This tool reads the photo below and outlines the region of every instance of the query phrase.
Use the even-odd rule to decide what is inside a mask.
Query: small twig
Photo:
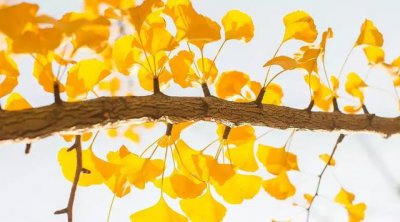
[[[53,84],[54,90],[54,102],[57,104],[61,104],[62,102],[60,95],[60,89],[59,84],[58,82],[54,82],[54,86]]]
[[[325,165],[321,172],[318,176],[318,181],[316,189],[315,194],[312,198],[308,207],[306,208],[307,212],[307,219],[306,221],[308,222],[309,220],[311,208],[314,202],[314,201],[319,194],[320,185],[321,185],[322,178],[327,168],[331,162],[339,144],[342,142],[345,136],[344,134],[340,134],[336,142],[328,160]]]
[[[265,87],[263,87],[260,91],[255,101],[256,105],[260,107],[261,107],[263,98],[265,93]]]
[[[231,130],[231,127],[227,126],[226,125],[223,133],[223,140],[227,140]]]
[[[313,99],[312,99],[309,104],[307,108],[305,110],[310,113],[311,113],[312,109],[313,108],[315,103]]]
[[[171,136],[173,127],[173,124],[171,123],[167,123],[167,127],[165,135],[167,136]]]
[[[78,135],[75,138],[74,148],[76,151],[76,158],[77,158],[75,175],[73,183],[71,190],[67,207],[63,209],[57,211],[53,214],[67,214],[68,220],[68,222],[72,222],[73,220],[73,208],[75,196],[80,176],[80,175],[84,170],[88,171],[89,170],[83,168],[82,165],[82,152],[81,141],[81,137],[82,136]]]
[[[160,89],[159,80],[158,76],[155,76],[153,79],[153,90],[154,94],[158,94],[160,93]]]
[[[207,97],[211,96],[211,94],[207,84],[206,83],[202,83],[201,87],[202,86],[203,93],[205,97]]]
[[[31,143],[27,143],[26,146],[25,150],[25,154],[29,154],[30,152],[31,147]]]
[[[338,105],[337,100],[337,99],[335,96],[333,99],[333,104],[334,112],[338,112],[341,113],[341,112]]]

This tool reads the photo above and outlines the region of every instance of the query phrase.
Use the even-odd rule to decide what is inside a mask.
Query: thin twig
[[[322,178],[327,168],[332,160],[335,153],[339,144],[342,142],[345,136],[344,134],[340,134],[329,157],[329,158],[321,172],[318,176],[318,181],[315,193],[312,198],[308,207],[306,208],[307,212],[307,222],[309,221],[310,213],[314,201],[319,194],[320,185],[321,185]]]
[[[82,166],[82,153],[81,138],[80,134],[75,137],[74,149],[76,150],[76,168],[75,175],[73,183],[71,190],[67,207],[63,209],[57,211],[53,214],[67,214],[68,220],[68,222],[72,222],[73,220],[73,208],[75,197],[76,192],[79,180],[81,174],[83,169]]]

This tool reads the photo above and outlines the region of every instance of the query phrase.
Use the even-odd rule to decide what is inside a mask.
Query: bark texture
[[[363,132],[376,133],[388,136],[400,133],[400,117],[392,118],[385,118],[369,114],[351,115],[338,112],[313,112],[281,106],[267,105],[259,106],[255,103],[239,103],[227,101],[213,97],[174,97],[161,94],[156,94],[151,96],[105,97],[79,102],[68,103],[64,102],[47,106],[32,109],[17,111],[0,111],[0,142],[28,142],[59,133],[69,133],[83,131],[96,128],[108,128],[138,122],[164,120],[171,122],[192,121],[211,121],[226,124],[230,126],[249,124],[255,126],[264,126],[281,129],[296,128],[301,130],[338,131],[343,133],[354,132]]]

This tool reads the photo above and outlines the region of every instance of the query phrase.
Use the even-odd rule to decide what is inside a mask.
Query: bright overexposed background
[[[328,0],[322,1],[300,0],[255,0],[251,1],[237,0],[226,0],[206,1],[194,0],[193,4],[197,10],[219,22],[225,13],[231,9],[239,9],[252,16],[255,26],[255,38],[248,44],[237,41],[230,41],[221,53],[217,61],[219,71],[238,70],[248,73],[254,80],[263,81],[266,71],[262,66],[273,54],[280,42],[284,31],[282,17],[288,13],[298,9],[307,11],[314,19],[320,34],[331,26],[334,32],[334,38],[328,42],[326,59],[327,69],[330,74],[337,74],[348,52],[357,38],[361,24],[367,18],[371,19],[384,35],[386,55],[388,62],[400,55],[400,2],[396,0]],[[311,221],[347,221],[347,215],[345,209],[334,203],[333,199],[341,186],[357,195],[355,202],[365,202],[367,206],[365,221],[400,222],[400,136],[393,136],[387,139],[377,135],[349,135],[340,146],[335,156],[337,166],[328,170],[323,180],[320,192],[321,196],[316,199],[311,214]],[[68,146],[61,137],[57,136],[35,142],[29,155],[24,154],[24,144],[0,145],[0,222],[20,222],[66,221],[66,215],[53,215],[54,211],[64,208],[67,203],[71,184],[63,177],[57,159],[58,149]],[[272,198],[262,189],[255,198],[240,205],[231,205],[224,203],[228,210],[223,221],[261,221],[282,220],[305,221],[306,210],[291,203],[304,204],[303,193],[313,193],[323,162],[318,158],[319,154],[330,152],[337,137],[336,133],[299,132],[295,134],[290,150],[298,155],[300,172],[294,172],[289,174],[297,189],[297,194],[288,201],[278,201]],[[75,203],[75,221],[80,222],[105,221],[112,194],[106,186],[94,186],[87,188],[79,187]],[[366,103],[370,112],[382,116],[399,116],[396,100],[381,89],[391,90],[389,76],[381,69],[373,68],[367,83],[372,86],[366,90]],[[144,191],[135,189],[127,196],[121,199],[117,199],[114,205],[111,222],[128,221],[132,213],[155,204],[159,197],[159,192],[150,182]],[[15,91],[21,93],[35,107],[52,103],[52,95],[44,92],[32,75],[32,58],[16,56],[21,72],[20,83]],[[161,124],[152,130],[138,129],[142,135],[140,144],[136,144],[124,139],[109,139],[103,131],[94,145],[95,152],[103,159],[109,150],[117,150],[123,143],[133,151],[143,148],[162,134],[165,126]],[[283,86],[285,94],[283,105],[304,109],[308,104],[308,90],[300,73],[291,72],[276,81]],[[198,123],[183,133],[182,138],[192,146],[200,148],[217,138],[214,123]],[[41,5],[40,12],[60,18],[64,12],[81,10],[83,2],[76,0],[29,0]],[[346,67],[344,72],[355,71],[363,77],[369,69],[361,47],[354,51]],[[282,147],[290,132],[277,130],[259,140],[258,143]],[[164,92],[171,95],[202,95],[200,89],[183,90],[176,86],[172,86]],[[291,41],[282,49],[281,54],[290,54],[301,46],[299,42]],[[206,48],[206,55],[213,57],[220,43],[216,43]],[[174,209],[181,212],[177,202],[166,198]],[[256,128],[257,136],[270,129]],[[132,77],[133,87],[139,87],[136,78]],[[342,104],[352,101],[340,100]],[[219,202],[223,199],[214,195]]]

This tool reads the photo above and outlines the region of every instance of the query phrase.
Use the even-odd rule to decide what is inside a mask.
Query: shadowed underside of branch
[[[78,132],[93,129],[114,127],[131,123],[158,120],[165,120],[171,122],[194,121],[211,121],[226,124],[230,126],[247,124],[255,126],[265,126],[280,129],[296,128],[301,130],[324,131],[359,132],[377,133],[387,136],[400,133],[400,118],[385,118],[372,115],[352,115],[335,112],[313,112],[281,106],[268,105],[258,106],[254,103],[240,103],[227,101],[212,97],[174,97],[161,94],[151,95],[152,96],[105,97],[79,102],[54,104],[38,108],[18,111],[0,111],[0,142],[28,142],[62,132]]]

